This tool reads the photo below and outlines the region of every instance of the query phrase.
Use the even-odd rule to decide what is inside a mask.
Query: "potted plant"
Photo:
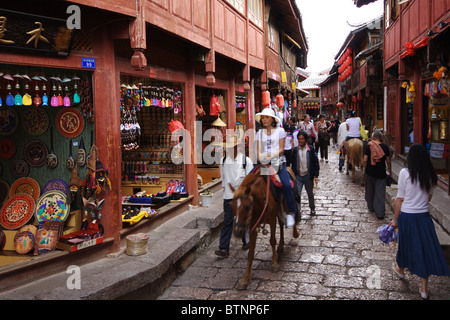
[[[211,206],[212,200],[212,194],[210,190],[211,189],[208,189],[201,193],[200,194],[200,195],[202,199],[202,205],[203,207],[207,207]]]

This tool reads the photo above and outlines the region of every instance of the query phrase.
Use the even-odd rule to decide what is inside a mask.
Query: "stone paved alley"
[[[258,239],[253,269],[252,279],[247,290],[239,291],[234,288],[238,280],[243,276],[247,259],[247,251],[242,251],[240,239],[232,238],[229,258],[219,258],[213,253],[218,247],[218,238],[200,255],[185,272],[176,278],[172,284],[158,299],[163,300],[188,299],[213,300],[218,299],[259,299],[276,300],[299,299],[356,299],[385,300],[420,299],[419,293],[420,279],[406,271],[406,281],[398,280],[392,272],[392,264],[395,258],[396,249],[393,244],[385,245],[379,240],[376,231],[378,227],[389,222],[394,214],[387,204],[387,214],[384,220],[378,220],[375,215],[368,213],[364,197],[364,189],[358,184],[352,183],[350,177],[338,170],[336,149],[330,149],[328,164],[321,162],[319,188],[315,191],[316,205],[316,216],[310,217],[305,190],[302,195],[302,220],[299,227],[300,237],[294,240],[290,231],[286,232],[286,243],[285,250],[280,259],[280,272],[271,273],[271,248],[269,244],[269,236],[258,235]],[[450,279],[446,277],[433,277],[429,278],[429,289],[430,299],[450,299]]]

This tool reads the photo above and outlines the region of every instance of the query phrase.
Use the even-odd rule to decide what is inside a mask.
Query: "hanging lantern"
[[[279,108],[283,107],[284,105],[284,98],[282,94],[280,92],[276,97],[276,103]]]
[[[265,107],[270,105],[270,92],[266,90],[262,92],[262,105]]]
[[[297,108],[297,102],[295,99],[293,102],[293,107],[294,109]]]
[[[357,98],[356,95],[353,95],[352,98],[352,102],[355,103],[357,102]]]

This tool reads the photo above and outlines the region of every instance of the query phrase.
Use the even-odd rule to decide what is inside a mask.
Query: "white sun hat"
[[[255,120],[259,122],[260,122],[261,116],[269,116],[274,118],[278,125],[280,123],[280,119],[276,116],[274,111],[271,108],[267,107],[268,108],[264,108],[262,112],[256,114],[255,116]]]

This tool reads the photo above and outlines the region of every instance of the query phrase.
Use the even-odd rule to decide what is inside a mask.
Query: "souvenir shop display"
[[[22,177],[24,178],[20,178],[14,182],[11,186],[9,193],[10,198],[11,197],[20,194],[27,194],[33,197],[34,200],[37,201],[41,193],[40,185],[39,184],[35,179],[28,177]]]
[[[54,151],[53,142],[53,128],[51,128],[50,131],[50,147],[51,147],[50,151],[47,156],[46,160],[46,164],[48,168],[53,169],[57,167],[58,163],[58,158]]]
[[[38,167],[42,166],[46,163],[47,157],[49,152],[47,146],[43,141],[38,139],[35,139],[28,142],[24,149],[24,156],[26,161],[30,166],[34,167]]]
[[[44,220],[46,221],[40,221],[38,229],[36,233],[34,255],[38,255],[55,250],[59,238],[60,238],[62,231],[62,225],[61,221]]]
[[[31,195],[27,194],[19,194],[11,197],[4,203],[0,211],[0,224],[3,228],[8,230],[17,229],[28,223],[28,222],[32,217],[34,213],[35,209],[35,201]]]
[[[94,110],[91,81],[92,71],[79,70],[79,75],[70,76],[74,71],[39,67],[0,65],[0,157],[1,161],[0,200],[0,234],[4,235],[0,251],[0,264],[12,263],[7,257],[18,255],[26,257],[37,255],[56,249],[56,245],[63,234],[80,230],[82,223],[82,193],[85,187],[80,180],[80,176],[92,176],[95,183],[94,189],[88,191],[96,195],[111,187],[106,169],[99,165],[99,171],[85,166],[91,159],[84,153],[84,164],[80,160],[80,150],[85,149],[84,141],[91,135],[91,146],[94,146],[93,131]],[[95,220],[101,218],[100,209],[104,202],[95,199]],[[95,223],[96,231],[100,237],[104,230],[100,223]],[[92,222],[93,216],[87,215],[85,219],[88,224]],[[61,159],[66,162],[63,166],[58,165]],[[100,160],[93,154],[94,163]],[[86,205],[91,205],[90,198]]]
[[[136,78],[123,76],[121,88],[121,103],[120,107],[121,117],[122,160],[122,194],[129,197],[145,190],[153,196],[160,192],[167,191],[169,181],[175,177],[183,180],[184,164],[175,164],[172,160],[173,149],[179,141],[172,141],[172,134],[174,127],[183,128],[183,97],[181,86],[172,83],[157,81],[146,78]],[[143,197],[135,197],[137,201],[145,202]],[[151,201],[151,197],[145,201]]]

